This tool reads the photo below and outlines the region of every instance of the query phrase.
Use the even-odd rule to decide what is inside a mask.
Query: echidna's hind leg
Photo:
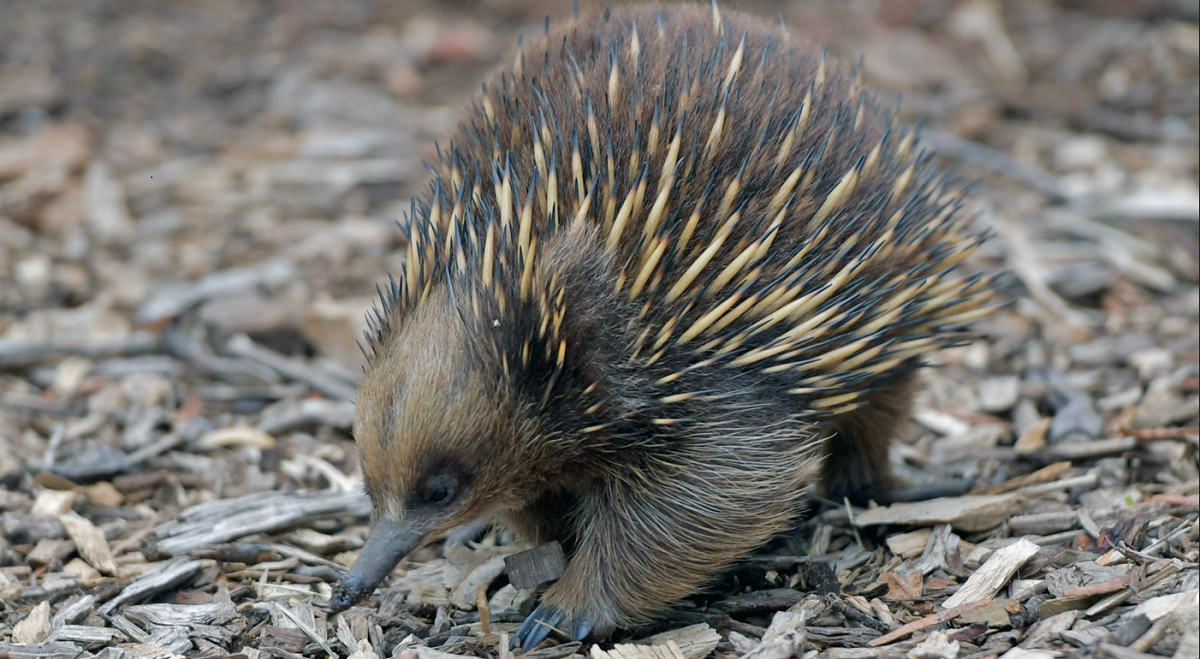
[[[832,427],[833,435],[827,440],[822,479],[821,494],[824,498],[839,502],[847,498],[853,503],[861,505],[871,500],[882,503],[892,499],[894,485],[888,459],[890,442],[907,421],[911,410],[916,384],[916,371],[870,394],[865,405],[836,419]]]

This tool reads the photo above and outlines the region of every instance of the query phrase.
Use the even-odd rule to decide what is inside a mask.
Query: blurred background
[[[272,490],[352,487],[357,465],[349,430],[360,355],[355,343],[376,284],[401,268],[403,235],[394,227],[425,183],[421,161],[452,125],[488,70],[507,56],[519,34],[570,12],[570,3],[541,0],[286,0],[0,0],[0,457],[1,565],[21,564],[42,538],[21,522],[44,491],[78,493],[70,502],[128,556],[153,525],[198,502]],[[916,480],[969,475],[998,483],[1022,470],[1004,456],[1077,440],[1135,441],[1077,455],[1112,502],[1168,490],[1196,493],[1198,140],[1200,51],[1195,0],[746,0],[721,5],[783,19],[794,33],[828,44],[834,55],[864,63],[866,83],[899,100],[902,118],[922,121],[946,165],[979,180],[970,210],[998,234],[979,254],[981,263],[1014,271],[1018,303],[986,325],[989,341],[941,354],[927,379],[916,426],[894,457],[903,476]],[[355,543],[321,545],[327,556]]]

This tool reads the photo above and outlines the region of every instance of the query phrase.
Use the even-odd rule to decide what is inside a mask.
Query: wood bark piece
[[[93,338],[89,337],[71,340],[65,339],[44,340],[38,339],[0,339],[0,368],[11,369],[23,368],[73,355],[94,359],[98,359],[122,355],[143,354],[153,352],[160,347],[159,337],[149,332],[134,332],[128,336],[112,338]]]
[[[127,606],[123,613],[131,619],[144,625],[187,627],[197,625],[206,625],[223,624],[237,616],[237,611],[231,601],[197,605],[149,604]]]
[[[59,520],[75,544],[80,555],[89,564],[103,574],[114,575],[118,569],[110,547],[102,531],[85,518],[72,511],[59,515]]]
[[[348,659],[378,659],[378,656],[368,641],[364,639],[360,639],[355,645],[349,647],[354,647],[354,652],[349,655]]]
[[[144,549],[149,556],[169,556],[183,554],[197,547],[227,542],[252,534],[280,531],[301,523],[332,516],[367,517],[370,513],[370,500],[359,492],[342,493],[318,492],[309,493],[267,492],[234,499],[216,500],[194,506],[182,512],[178,519],[155,528],[147,539]]]
[[[671,642],[675,643],[685,659],[704,659],[714,650],[721,640],[720,634],[709,625],[705,623],[700,623],[660,633],[647,638],[641,643],[653,645],[665,645]]]
[[[529,589],[556,580],[566,570],[565,558],[561,545],[555,541],[546,543],[532,549],[506,556],[504,560],[510,583],[519,590]]]
[[[928,501],[899,503],[890,506],[870,509],[855,516],[854,525],[861,527],[880,525],[899,525],[932,526],[940,524],[950,524],[956,531],[971,532],[987,530],[995,527],[1018,511],[1024,502],[1024,497],[1013,494],[981,496],[968,495],[959,497],[933,499]]]
[[[436,649],[423,646],[414,646],[403,649],[399,654],[392,655],[398,659],[474,659],[467,655],[463,655],[451,653]],[[532,656],[532,652],[530,655],[523,655],[526,657]]]
[[[490,584],[504,573],[507,564],[503,556],[497,555],[474,567],[461,578],[451,589],[449,595],[450,602],[460,609],[469,610],[475,606],[477,600],[476,591],[480,588],[486,589]]]
[[[759,645],[743,655],[740,659],[788,659],[795,656],[799,656],[806,639],[805,623],[807,616],[805,612],[788,610],[776,613],[773,618]]]
[[[1072,530],[1077,528],[1081,525],[1080,514],[1074,511],[1041,513],[1026,515],[1020,515],[1009,519],[1009,527],[1014,536],[1029,535],[1044,535]]]
[[[140,576],[123,589],[121,593],[101,606],[98,611],[102,616],[113,612],[120,606],[128,602],[137,600],[178,585],[195,575],[204,564],[204,560],[179,557],[163,563],[160,567]]]
[[[70,512],[78,496],[76,492],[69,491],[44,490],[38,494],[30,511],[31,515],[39,515],[58,516]]]
[[[960,647],[958,641],[951,639],[949,633],[945,630],[937,630],[932,633],[924,640],[911,649],[907,654],[907,659],[956,659],[959,653]]]
[[[1061,652],[1043,649],[1029,649],[1018,647],[1013,647],[1008,651],[1001,655],[1000,659],[1055,659],[1063,655]]]
[[[952,528],[948,523],[934,528],[930,534],[928,542],[924,548],[921,555],[913,564],[913,568],[919,571],[923,575],[928,575],[939,569],[947,567],[959,550],[961,538],[952,532]]]
[[[19,644],[28,644],[39,643],[48,637],[50,630],[50,605],[49,601],[43,601],[31,610],[29,615],[15,625],[12,630],[12,640]]]
[[[48,641],[43,643],[33,644],[24,644],[0,642],[0,655],[9,659],[79,659],[83,655],[79,646],[73,643],[60,641]]]
[[[193,306],[213,297],[230,295],[264,286],[276,286],[295,279],[297,272],[294,264],[284,259],[275,259],[261,263],[213,273],[195,282],[165,287],[144,303],[137,311],[138,322],[148,324],[164,319],[173,317]]]
[[[34,549],[27,554],[25,558],[27,564],[34,567],[38,567],[50,565],[57,561],[64,561],[76,551],[76,546],[73,541],[64,539],[43,538],[35,545]]]
[[[306,383],[314,389],[331,398],[349,401],[355,400],[356,388],[351,384],[330,376],[312,367],[304,361],[281,354],[255,343],[251,338],[242,333],[231,338],[226,344],[226,349],[237,356],[257,362],[269,367],[290,379]]]
[[[66,641],[86,645],[108,643],[124,638],[117,629],[105,627],[96,627],[84,625],[65,625],[54,630],[50,637],[50,641]]]
[[[1022,539],[997,551],[967,580],[962,587],[943,604],[947,609],[982,600],[992,598],[1009,581],[1016,571],[1039,551],[1038,545],[1026,539]]]
[[[1109,659],[1153,659],[1156,655],[1140,652],[1127,648],[1121,646],[1108,643],[1100,643],[1097,647],[1097,656]]]
[[[51,620],[51,628],[55,629],[66,625],[74,624],[85,618],[94,610],[97,599],[95,595],[88,594],[69,600],[60,607]]]
[[[952,620],[966,612],[980,609],[990,604],[990,600],[974,602],[933,614],[907,624],[895,630],[874,639],[867,644],[871,647],[877,647],[889,644],[932,626]]]
[[[658,645],[617,644],[607,651],[601,649],[599,645],[593,645],[590,654],[591,659],[685,659],[679,646],[673,641],[669,641],[665,644]]]
[[[929,541],[931,530],[926,528],[911,532],[892,535],[885,539],[889,549],[898,556],[905,559],[920,555],[925,549]]]
[[[1070,629],[1078,618],[1078,611],[1070,610],[1040,620],[1028,629],[1020,644],[1022,648],[1034,649],[1048,646],[1050,641],[1057,637],[1060,632]]]
[[[1200,601],[1200,590],[1195,589],[1182,592],[1155,597],[1138,604],[1128,616],[1146,615],[1149,620],[1156,621],[1177,609],[1184,607],[1191,607],[1194,611]]]
[[[717,609],[729,614],[740,614],[765,611],[775,611],[790,607],[804,600],[806,594],[797,590],[789,588],[774,588],[736,595],[712,605]]]

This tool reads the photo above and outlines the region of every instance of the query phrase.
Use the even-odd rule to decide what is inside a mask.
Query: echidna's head
[[[419,545],[465,522],[518,507],[535,496],[546,478],[537,467],[546,463],[536,455],[540,448],[538,423],[518,393],[512,390],[480,335],[486,319],[476,318],[446,285],[439,285],[395,322],[379,344],[358,393],[354,431],[366,488],[374,504],[374,522],[367,543],[351,571],[340,582],[332,604],[348,606],[372,591],[399,561]]]

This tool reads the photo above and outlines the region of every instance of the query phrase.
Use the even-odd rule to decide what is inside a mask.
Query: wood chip
[[[994,528],[1018,510],[1024,504],[1024,498],[1011,494],[990,496],[966,496],[934,499],[928,501],[899,503],[886,507],[873,508],[855,516],[854,525],[861,527],[889,524],[900,525],[931,526],[948,523],[957,531],[974,532]]]
[[[267,625],[262,629],[260,645],[266,649],[280,649],[298,655],[308,643],[308,638],[304,633],[297,629],[286,628],[275,625]]]
[[[1138,604],[1128,616],[1145,615],[1152,623],[1180,608],[1189,607],[1194,611],[1200,602],[1200,589],[1193,589],[1183,592],[1155,597]]]
[[[660,633],[644,639],[643,644],[656,645],[665,645],[672,642],[677,646],[684,659],[704,659],[714,650],[721,640],[720,634],[705,622]]]
[[[114,575],[117,571],[117,566],[110,547],[102,531],[87,519],[71,511],[57,516],[60,522],[74,542],[81,557],[102,574]]]
[[[42,538],[26,556],[26,561],[30,566],[39,567],[50,565],[56,562],[65,560],[77,550],[74,541],[62,539]]]
[[[31,645],[0,642],[0,655],[10,659],[78,659],[82,656],[81,649],[75,643],[56,641],[49,641]]]
[[[63,566],[64,572],[78,576],[81,583],[87,583],[101,578],[101,573],[85,561],[79,558],[75,558]]]
[[[54,630],[49,639],[53,641],[67,641],[85,645],[110,643],[119,639],[123,639],[123,635],[117,630],[113,628],[88,626],[84,625],[64,625]]]
[[[1056,481],[1060,479],[1073,465],[1068,460],[1052,464],[1026,475],[1010,479],[998,485],[981,488],[975,493],[982,494],[1000,494],[1014,491],[1027,486]],[[1045,419],[1047,429],[1051,419]]]
[[[12,638],[15,643],[22,644],[29,644],[38,643],[47,639],[50,631],[50,605],[49,601],[43,601],[33,608],[25,618],[12,627]]]
[[[602,650],[599,645],[593,645],[590,652],[591,659],[685,659],[679,646],[673,641],[669,641],[665,644],[659,645],[616,644],[608,651]]]
[[[144,549],[154,556],[182,554],[200,546],[224,543],[252,534],[284,529],[303,521],[310,521],[326,517],[343,516],[366,517],[370,512],[370,500],[360,492],[267,492],[234,499],[215,500],[194,506],[184,511],[173,521],[156,527],[147,539]]]
[[[741,659],[788,659],[794,656],[799,656],[805,641],[805,624],[807,616],[806,612],[789,610],[777,612],[773,617],[771,623],[762,638],[758,646],[742,655]]]
[[[543,544],[535,548],[507,556],[504,560],[510,583],[519,589],[530,589],[555,580],[565,571],[566,563],[561,545],[556,541]]]
[[[238,613],[231,601],[197,605],[153,604],[134,605],[124,608],[124,614],[131,619],[146,626],[175,626],[188,627],[198,625],[216,625],[223,624],[236,617]]]
[[[904,625],[899,628],[874,639],[867,644],[871,647],[878,647],[892,643],[935,625],[950,621],[969,611],[980,609],[989,604],[991,600],[984,600],[970,603],[951,609],[947,609],[939,613],[932,614],[920,619]]]
[[[1041,649],[1027,649],[1018,647],[1014,647],[1000,656],[1000,659],[1055,659],[1063,655],[1061,652]]]
[[[1140,652],[1121,646],[1108,643],[1101,643],[1096,647],[1097,656],[1109,659],[1155,659],[1156,655]]]
[[[902,558],[910,558],[921,554],[929,541],[931,530],[926,527],[915,531],[892,535],[885,540],[891,551]]]
[[[102,615],[108,615],[126,602],[135,601],[179,584],[194,576],[204,563],[201,559],[181,558],[165,562],[155,569],[145,573],[137,578],[122,590],[121,593],[101,606],[97,611]]]
[[[70,491],[42,490],[38,495],[34,502],[33,506],[30,510],[30,514],[35,515],[59,516],[70,511],[77,497],[77,492]]]
[[[77,623],[93,612],[97,600],[96,596],[91,594],[74,597],[62,604],[51,620],[51,628],[55,629],[62,626]]]
[[[1013,600],[1003,599],[993,600],[988,606],[962,614],[959,618],[959,623],[966,624],[982,623],[991,628],[997,628],[1008,627],[1011,623],[1011,616],[1019,614],[1022,610],[1020,604]]]
[[[1047,647],[1050,641],[1056,638],[1059,632],[1070,629],[1078,618],[1078,611],[1071,610],[1040,620],[1028,629],[1020,644],[1022,648],[1033,649]]]
[[[378,656],[369,642],[364,639],[360,639],[354,647],[355,648],[354,652],[349,655],[348,659],[378,659]]]
[[[273,448],[277,442],[275,437],[258,429],[241,426],[235,426],[212,431],[201,437],[196,443],[196,447],[201,450],[210,450],[229,447],[251,447],[263,450]]]
[[[967,581],[960,589],[943,604],[947,609],[978,601],[992,598],[1009,581],[1016,571],[1039,551],[1038,545],[1026,539],[1022,539],[995,552]]]
[[[486,588],[505,572],[506,565],[505,556],[497,555],[476,566],[464,575],[461,580],[450,589],[449,600],[456,607],[463,610],[470,610],[475,608],[477,598],[476,593],[479,588]]]
[[[949,633],[944,630],[937,630],[932,633],[923,641],[911,649],[906,655],[908,659],[956,659],[959,653],[960,647],[958,641],[950,639]]]

